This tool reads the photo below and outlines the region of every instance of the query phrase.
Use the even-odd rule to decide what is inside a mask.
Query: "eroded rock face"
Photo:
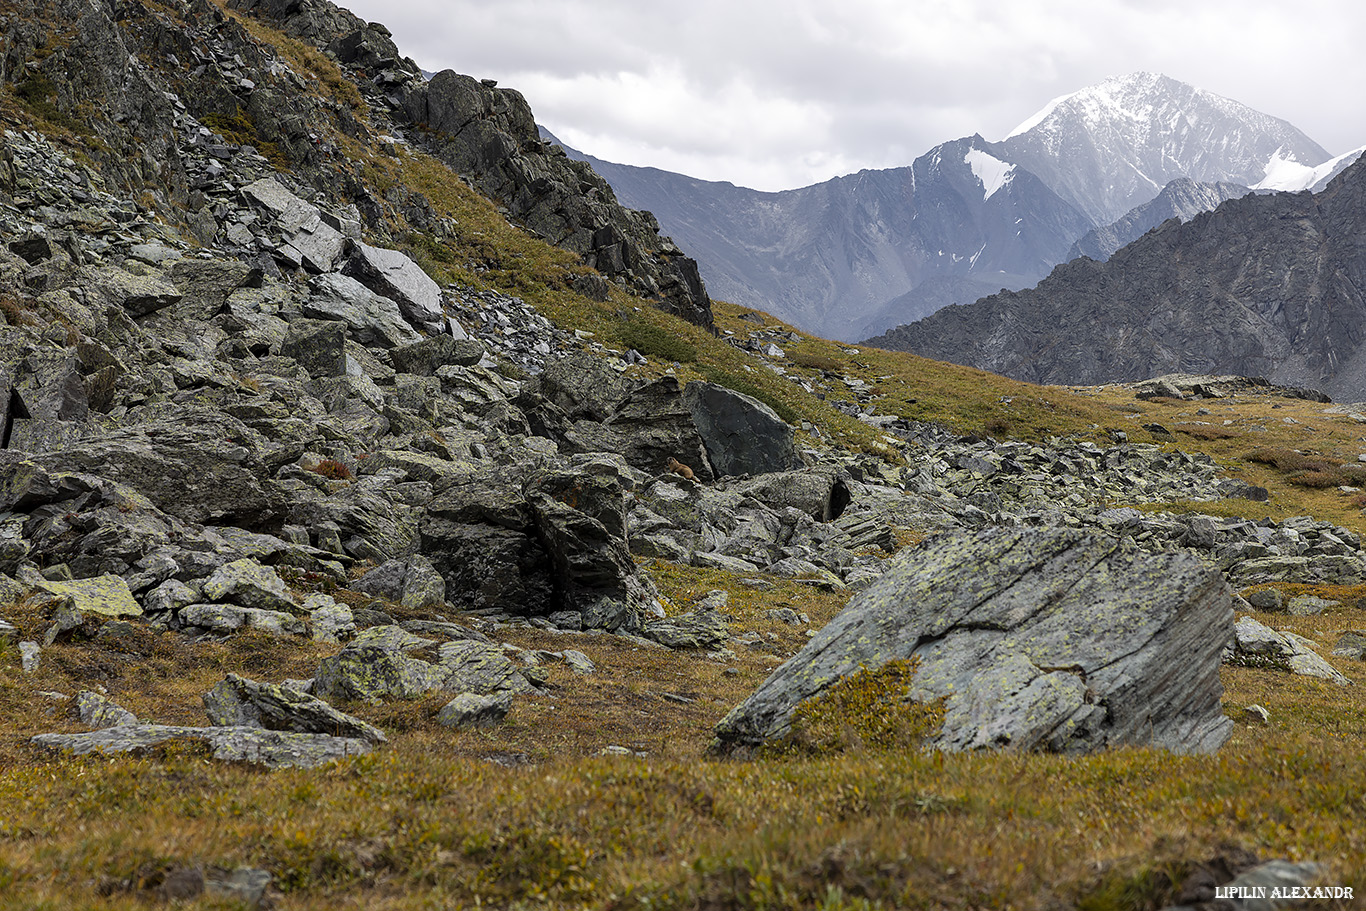
[[[949,750],[1009,747],[1074,753],[1127,744],[1153,745],[1185,753],[1217,750],[1233,728],[1220,709],[1219,661],[1232,632],[1231,594],[1219,574],[1186,554],[1145,555],[1113,541],[1066,529],[1022,530],[993,529],[973,534],[945,535],[900,556],[882,579],[851,601],[844,611],[717,726],[718,750],[755,746],[786,734],[796,705],[862,666],[876,668],[895,658],[920,660],[910,696],[923,701],[945,699],[946,718],[932,745]]]

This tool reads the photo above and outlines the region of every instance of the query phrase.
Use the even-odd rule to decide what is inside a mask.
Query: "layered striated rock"
[[[1068,530],[1017,531],[994,529],[971,535],[944,536],[903,554],[883,579],[851,601],[844,611],[717,726],[719,750],[755,746],[785,735],[797,705],[863,666],[873,670],[894,659],[915,659],[920,663],[908,695],[924,702],[943,700],[946,715],[931,744],[949,750],[1009,747],[1075,753],[1128,744],[1154,745],[1180,752],[1209,752],[1221,746],[1233,727],[1220,708],[1219,659],[1232,634],[1231,595],[1219,575],[1188,555],[1142,555],[1115,542]]]

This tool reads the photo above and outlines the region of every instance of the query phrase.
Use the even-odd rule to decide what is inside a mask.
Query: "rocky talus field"
[[[1042,387],[900,353],[830,342],[708,296],[691,259],[596,175],[539,139],[529,104],[518,92],[448,70],[427,81],[384,30],[322,0],[0,0],[0,908],[414,908],[1255,908],[1219,896],[1298,888],[1316,908],[1348,908],[1366,881],[1363,685],[1366,681],[1366,407],[1250,377],[1175,375],[1096,387]]]

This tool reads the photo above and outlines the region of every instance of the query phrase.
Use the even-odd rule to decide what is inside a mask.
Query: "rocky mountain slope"
[[[1312,167],[1330,159],[1329,153],[1290,124],[1238,103],[1159,74],[1141,72],[1110,78],[1095,86],[1055,99],[1001,141],[1009,160],[1032,171],[1098,225],[1110,224],[1138,205],[1151,201],[1172,180],[1183,177],[1202,183],[1227,182],[1250,186],[1262,181],[1276,162],[1295,161]]]
[[[1120,251],[1104,264],[1081,260],[1060,267],[1034,290],[997,295],[968,306],[953,307],[884,335],[878,343],[1042,383],[1097,383],[1144,378],[1170,372],[1229,373],[1272,378],[1276,382],[1314,387],[1333,397],[1355,400],[1366,397],[1366,353],[1361,346],[1366,310],[1362,223],[1366,216],[1366,166],[1358,160],[1322,192],[1243,197],[1182,224],[1169,222]]]
[[[721,299],[769,311],[821,335],[852,340],[906,320],[905,312],[931,312],[936,303],[976,299],[982,290],[1031,285],[1065,254],[1067,248],[1091,223],[1028,172],[1003,163],[995,146],[976,136],[937,146],[906,168],[865,171],[806,188],[775,193],[765,193],[660,171],[609,163],[568,150],[604,175],[628,204],[649,209],[704,262],[709,284]],[[923,303],[888,306],[888,302],[924,285]]]

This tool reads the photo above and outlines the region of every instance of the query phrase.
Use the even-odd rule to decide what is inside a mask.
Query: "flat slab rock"
[[[273,769],[288,767],[312,768],[338,759],[370,753],[372,745],[363,740],[319,734],[280,732],[251,727],[220,727],[202,728],[146,724],[117,726],[88,733],[39,735],[33,738],[34,744],[79,755],[95,752],[110,753],[133,752],[176,740],[202,741],[212,748],[214,758],[223,761],[244,761]]]
[[[946,535],[898,555],[882,579],[860,594],[800,652],[776,670],[758,690],[717,724],[716,752],[734,752],[786,735],[795,706],[862,666],[874,669],[894,659],[920,659],[910,696],[923,701],[945,699],[946,721],[930,745],[946,750],[1004,747],[1078,753],[1125,744],[1160,746],[1178,752],[1211,752],[1223,744],[1234,725],[1221,713],[1220,657],[1232,631],[1232,597],[1222,577],[1190,553],[1148,555],[1115,540],[1068,529],[995,529]]]

